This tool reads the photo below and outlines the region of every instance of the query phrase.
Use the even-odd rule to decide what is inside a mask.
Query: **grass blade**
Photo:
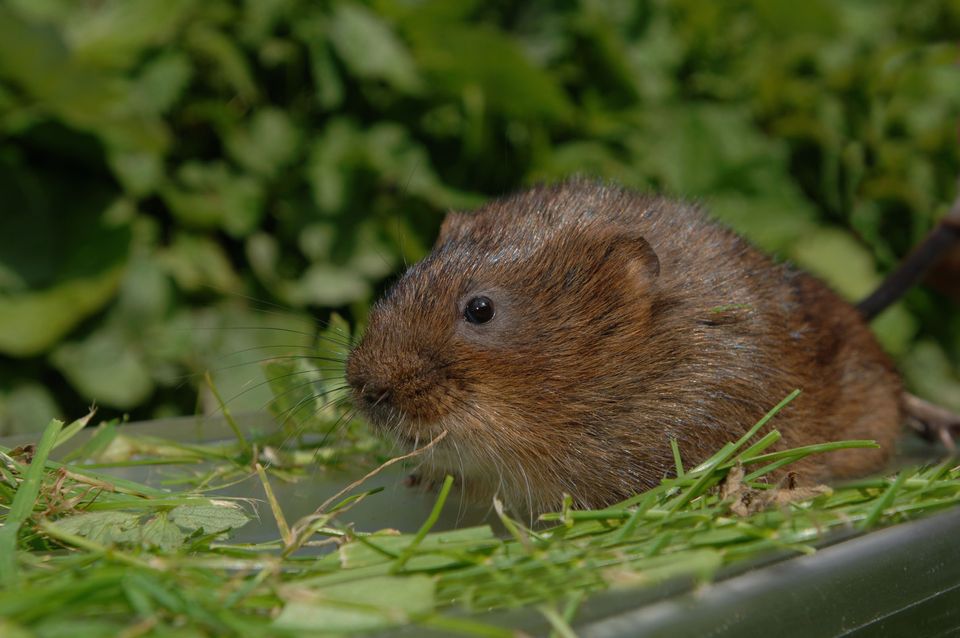
[[[0,586],[9,587],[14,583],[17,577],[17,543],[20,529],[32,514],[41,486],[41,482],[47,459],[56,442],[63,425],[62,421],[54,419],[47,426],[43,433],[32,460],[12,502],[10,510],[0,531]]]

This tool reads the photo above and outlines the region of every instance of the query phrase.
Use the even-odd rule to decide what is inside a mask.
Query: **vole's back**
[[[666,472],[670,462],[664,440],[677,438],[689,462],[698,462],[741,434],[795,388],[803,394],[779,414],[772,425],[783,433],[782,448],[845,439],[877,439],[881,450],[858,450],[819,457],[804,466],[794,466],[812,480],[858,475],[881,468],[891,453],[901,425],[900,380],[889,360],[856,310],[816,278],[773,260],[692,205],[590,182],[572,181],[560,185],[524,191],[495,205],[492,211],[479,213],[468,225],[473,238],[488,237],[493,244],[526,247],[542,244],[545,237],[564,235],[586,226],[612,225],[644,236],[659,259],[660,269],[654,289],[649,336],[635,347],[632,361],[596,361],[597,369],[611,365],[645,380],[637,395],[623,399],[633,403],[632,418],[623,420],[624,436],[631,436],[629,420],[661,431],[658,469]]]
[[[814,277],[772,260],[731,231],[706,217],[700,209],[659,197],[639,195],[614,187],[574,182],[518,196],[535,200],[504,207],[529,213],[545,206],[557,214],[533,215],[560,234],[567,227],[595,217],[642,234],[659,258],[660,271],[656,286],[651,341],[659,344],[651,351],[665,354],[661,362],[645,356],[644,365],[659,369],[650,388],[637,401],[636,410],[659,417],[694,460],[700,460],[749,426],[796,387],[804,393],[778,416],[774,424],[784,436],[782,448],[843,439],[875,439],[882,445],[881,450],[842,452],[816,459],[805,467],[811,480],[862,474],[882,467],[892,450],[900,425],[900,380],[891,363],[856,310]]]

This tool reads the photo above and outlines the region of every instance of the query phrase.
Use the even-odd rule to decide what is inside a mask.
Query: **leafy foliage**
[[[523,184],[584,173],[704,200],[713,212],[764,247],[813,270],[851,297],[862,295],[932,226],[953,196],[960,163],[955,137],[960,95],[953,42],[960,31],[960,7],[955,0],[813,1],[762,0],[595,3],[357,0],[174,0],[86,2],[11,0],[0,6],[0,423],[7,432],[92,402],[141,417],[193,411],[199,372],[224,367],[216,382],[230,396],[262,380],[261,372],[218,357],[255,347],[288,345],[295,329],[306,344],[315,329],[303,311],[322,316],[338,308],[362,324],[367,304],[400,265],[424,255],[446,208],[467,208]],[[959,397],[960,322],[941,296],[919,290],[875,325],[916,389],[942,404]],[[289,308],[289,317],[252,311],[247,295]],[[266,395],[250,392],[233,405],[257,410]]]

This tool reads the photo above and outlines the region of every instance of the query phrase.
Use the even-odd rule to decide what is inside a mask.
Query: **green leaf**
[[[205,236],[184,232],[176,235],[171,245],[158,256],[160,261],[182,290],[196,292],[205,287],[224,294],[240,291],[240,280],[222,246],[212,239]]]
[[[95,458],[101,452],[107,448],[117,435],[118,431],[117,426],[120,419],[113,419],[113,420],[101,422],[83,444],[73,449],[63,457],[63,462],[69,462],[75,460],[82,460]]]
[[[292,22],[297,22],[303,18],[302,6],[295,0],[262,0],[243,5],[242,22],[240,27],[241,39],[245,42],[262,42],[268,40],[275,30],[283,27]]]
[[[381,230],[380,225],[371,221],[360,226],[356,232],[355,248],[346,265],[368,279],[377,280],[384,278],[396,271],[399,262],[395,246],[384,240],[379,234]]]
[[[165,122],[137,110],[128,78],[97,73],[80,63],[71,53],[62,33],[49,24],[33,24],[0,5],[0,75],[10,79],[37,103],[42,112],[54,114],[72,127],[92,132],[110,149],[162,152],[170,141]]]
[[[280,254],[280,248],[278,240],[274,237],[266,233],[255,233],[249,237],[245,243],[245,250],[247,259],[254,274],[269,288],[276,289],[281,277],[277,271]]]
[[[362,275],[351,268],[322,263],[315,263],[308,267],[301,279],[285,285],[283,289],[283,297],[296,307],[312,304],[331,307],[343,306],[356,301],[368,299],[372,293],[370,283]]]
[[[103,545],[141,545],[171,551],[181,546],[189,534],[201,530],[207,534],[218,534],[244,525],[250,520],[242,508],[229,501],[211,501],[210,504],[180,505],[169,511],[160,511],[143,520],[150,512],[129,512],[112,510],[87,512],[59,519],[54,523],[55,527],[67,533],[85,538]]]
[[[49,289],[17,295],[0,295],[0,352],[17,357],[33,356],[44,352],[70,332],[81,321],[98,310],[113,297],[121,279],[122,268],[115,268],[98,276],[67,281]]]
[[[242,507],[230,501],[214,500],[208,505],[183,505],[176,507],[169,512],[169,519],[178,526],[190,531],[202,531],[207,534],[215,534],[244,526],[250,519]]]
[[[329,28],[329,36],[336,52],[351,72],[361,78],[382,80],[399,90],[408,93],[418,92],[422,84],[410,54],[402,42],[378,16],[362,5],[342,2],[335,5]]]
[[[326,326],[320,333],[317,344],[317,353],[322,356],[341,361],[345,363],[350,352],[350,345],[352,331],[349,322],[337,313],[332,313]]]
[[[390,123],[380,123],[366,131],[364,143],[366,154],[366,165],[375,170],[383,182],[397,188],[401,188],[406,192],[420,197],[441,209],[458,208],[472,208],[478,206],[485,198],[451,188],[441,181],[434,170],[429,154],[424,146],[412,138],[406,129]]]
[[[81,341],[63,343],[50,354],[53,365],[62,372],[82,395],[96,402],[123,409],[129,409],[141,403],[150,395],[154,388],[151,372],[142,350],[131,346],[126,334],[108,324]]]
[[[793,247],[792,254],[798,263],[811,273],[818,276],[848,300],[855,302],[867,296],[881,281],[872,258],[863,246],[856,242],[849,233],[838,229],[821,228],[815,230],[800,238]],[[917,329],[916,320],[901,306],[894,306],[877,318],[873,325],[879,339],[888,351],[897,354],[905,352]]]
[[[151,193],[162,184],[165,178],[163,159],[159,154],[153,152],[139,151],[125,151],[119,150],[109,154],[110,167],[127,192],[132,196],[143,197]]]
[[[272,176],[285,166],[294,160],[299,148],[301,132],[296,128],[289,115],[280,109],[266,108],[256,112],[252,117],[247,127],[238,127],[231,130],[226,139],[227,150],[236,161],[249,171],[266,176]]]
[[[140,544],[155,547],[165,551],[172,551],[182,546],[186,536],[177,525],[170,521],[167,512],[160,512],[145,522],[141,528]]]
[[[192,61],[187,55],[178,51],[168,51],[146,63],[136,80],[135,91],[135,98],[140,108],[157,113],[166,113],[181,99],[193,76],[194,72]]]
[[[7,392],[0,392],[0,435],[5,436],[16,434],[34,433],[41,431],[46,423],[60,415],[60,410],[53,396],[49,390],[38,383],[24,383],[15,386]]]
[[[126,626],[117,620],[100,618],[74,618],[45,617],[34,626],[36,633],[30,634],[31,638],[42,636],[46,638],[70,638],[74,637],[91,638],[114,638],[123,632]],[[189,638],[197,637],[188,634]]]
[[[143,513],[135,512],[109,511],[95,511],[82,513],[59,519],[54,523],[55,527],[67,533],[83,537],[100,544],[111,545],[130,543],[138,543],[141,538],[140,521]]]
[[[306,172],[306,177],[311,188],[314,202],[320,210],[329,213],[340,212],[346,204],[349,178],[348,173],[362,161],[363,140],[362,135],[351,121],[342,117],[331,120],[324,130],[312,144]]]
[[[798,238],[816,231],[817,225],[815,210],[808,201],[798,194],[793,197],[789,187],[785,187],[783,191],[777,195],[767,196],[752,196],[733,193],[724,193],[708,197],[706,207],[709,215],[721,221],[746,237],[753,243],[769,253],[782,255],[787,252]]]
[[[215,307],[193,310],[184,310],[174,318],[154,328],[151,332],[150,346],[157,349],[154,358],[172,359],[200,373],[210,369],[216,386],[235,414],[246,412],[262,413],[273,398],[259,361],[272,356],[290,356],[309,353],[314,346],[312,339],[315,329],[314,321],[306,315],[273,311],[265,312],[246,309],[234,302],[227,301]],[[183,383],[182,370],[175,368],[163,374],[162,382],[175,387]]]
[[[596,140],[578,140],[555,146],[551,153],[540,159],[542,163],[534,169],[529,177],[531,181],[558,181],[577,174],[596,176],[606,176],[617,181],[621,184],[628,185],[640,177],[634,167],[625,164],[613,147]]]
[[[883,312],[873,321],[871,326],[884,349],[895,357],[899,357],[907,353],[911,348],[919,327],[917,319],[909,312],[904,304],[898,303]]]
[[[321,408],[329,403],[330,398],[325,395],[323,376],[317,369],[315,362],[305,359],[283,359],[264,363],[263,370],[274,397],[267,408],[281,426],[288,431],[298,432],[303,430],[307,423],[321,412]],[[323,362],[321,367],[328,367],[327,363]]]
[[[643,127],[644,135],[631,139],[632,143],[641,145],[642,171],[660,177],[661,185],[669,191],[686,195],[731,191],[749,193],[760,192],[778,195],[776,186],[789,181],[784,174],[786,167],[786,146],[766,137],[753,125],[750,111],[740,106],[694,103],[681,106],[673,105],[647,113]]]
[[[417,548],[417,554],[404,565],[406,570],[433,569],[463,562],[456,554],[462,551],[477,551],[491,549],[500,545],[501,541],[497,539],[490,526],[479,526],[430,534],[426,536]],[[398,555],[409,546],[415,536],[406,534],[398,536],[372,535],[364,538],[369,542],[354,541],[340,546],[339,553],[342,568],[355,569],[383,563],[393,563],[394,559],[389,554]]]
[[[834,4],[820,0],[809,0],[800,4],[789,0],[753,0],[758,22],[766,29],[780,37],[795,37],[808,34],[830,37],[835,35],[840,25],[840,19],[837,8]]]
[[[189,0],[138,0],[134,2],[112,2],[86,6],[85,10],[73,11],[70,21],[66,23],[66,36],[74,56],[83,65],[122,70],[132,68],[148,48],[164,44],[171,39],[193,3]]]
[[[320,630],[327,632],[359,632],[406,623],[412,618],[430,613],[435,607],[434,593],[435,587],[433,579],[423,576],[412,576],[401,578],[383,576],[334,585],[313,591],[292,586],[280,594],[287,602],[274,624],[278,628],[303,631]]]
[[[335,64],[331,50],[327,44],[317,38],[308,38],[308,44],[310,55],[310,61],[313,74],[316,96],[319,105],[327,110],[332,110],[340,106],[344,98],[345,89],[338,70]]]
[[[960,413],[960,370],[947,356],[942,347],[930,340],[925,340],[917,344],[901,362],[901,367],[911,389],[919,395],[956,413]]]
[[[0,634],[6,638],[35,638],[35,634],[31,632],[10,620],[0,618]]]
[[[165,318],[171,306],[173,293],[170,281],[161,264],[155,260],[138,255],[131,260],[122,281],[115,313],[122,315],[128,327],[132,325],[137,332],[144,327],[147,323]],[[142,333],[136,336],[142,338]]]
[[[126,409],[139,405],[154,391],[154,375],[160,377],[164,371],[162,365],[157,365],[151,356],[162,349],[162,345],[154,333],[164,329],[172,301],[171,283],[161,264],[139,253],[130,263],[121,283],[117,302],[105,320],[92,332],[81,339],[62,343],[52,353],[50,360],[71,382],[76,389],[87,398],[115,407]]]
[[[237,43],[221,31],[212,27],[209,22],[195,22],[186,32],[186,44],[196,55],[212,65],[215,70],[214,74],[218,81],[222,81],[241,99],[248,102],[254,101],[259,94],[249,63]]]
[[[223,162],[202,163],[198,162],[189,162],[182,165],[178,172],[178,185],[170,186],[162,190],[162,196],[173,214],[187,226],[201,229],[222,228],[235,237],[247,236],[257,228],[264,214],[263,191],[262,184],[251,176],[234,174]]]
[[[864,297],[879,283],[879,277],[872,259],[864,247],[855,241],[848,232],[834,228],[821,228],[814,230],[799,240],[793,247],[792,254],[797,263],[812,273],[822,278],[847,299],[854,300]]]
[[[415,17],[404,27],[411,40],[414,55],[431,87],[445,92],[449,96],[461,99],[465,91],[480,90],[482,99],[491,111],[522,120],[566,122],[573,118],[573,106],[552,76],[530,62],[511,37],[488,26],[428,20],[418,21]]]

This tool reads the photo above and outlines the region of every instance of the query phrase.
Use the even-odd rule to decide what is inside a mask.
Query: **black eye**
[[[471,299],[468,301],[464,310],[464,318],[469,322],[475,324],[481,324],[489,322],[494,317],[494,308],[492,300],[484,296],[480,296]]]

